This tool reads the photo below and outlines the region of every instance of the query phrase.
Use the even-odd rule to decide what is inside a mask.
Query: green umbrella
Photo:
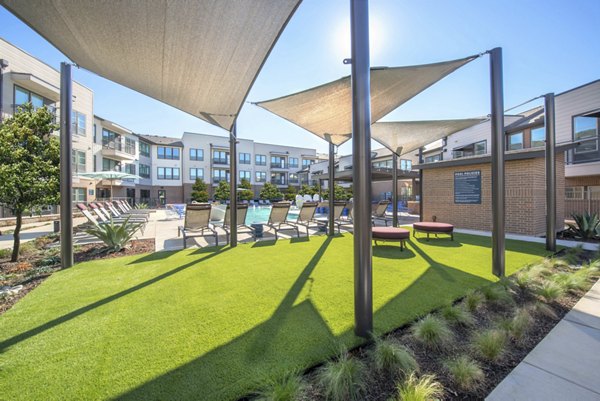
[[[112,190],[114,180],[131,179],[139,179],[143,178],[134,174],[125,173],[117,171],[104,171],[100,172],[80,173],[76,175],[79,177],[93,179],[103,180],[105,179],[110,180],[110,185],[111,201],[112,199],[113,192]]]

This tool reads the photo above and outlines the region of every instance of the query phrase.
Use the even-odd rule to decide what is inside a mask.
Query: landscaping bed
[[[47,278],[55,272],[61,270],[60,263],[60,248],[58,242],[58,235],[49,235],[21,244],[19,261],[10,263],[10,256],[11,250],[4,250],[0,255],[0,291],[0,315],[12,307],[15,303],[40,284]],[[145,239],[141,240],[132,240],[127,247],[118,252],[107,252],[103,243],[95,243],[76,246],[74,250],[74,259],[76,263],[92,260],[118,257],[153,252],[154,248],[154,239]]]
[[[425,317],[351,351],[341,350],[339,356],[302,374],[292,372],[283,378],[269,381],[259,395],[247,397],[241,400],[267,400],[271,399],[300,400],[356,400],[383,401],[407,399],[416,400],[482,400],[513,370],[572,308],[600,276],[600,262],[590,260],[598,255],[577,248],[563,252],[560,256],[526,268],[512,277],[470,293],[459,301],[433,312]],[[295,396],[279,398],[273,396],[284,392]],[[411,394],[400,394],[400,386]]]

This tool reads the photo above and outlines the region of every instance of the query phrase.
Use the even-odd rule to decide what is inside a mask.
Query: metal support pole
[[[393,203],[392,207],[393,219],[392,223],[394,228],[398,226],[398,196],[397,183],[398,185],[397,176],[397,168],[398,156],[394,151],[392,154],[392,203]]]
[[[419,221],[422,222],[424,221],[423,204],[423,170],[419,168]],[[424,161],[423,156],[423,149],[422,146],[419,150],[418,156],[419,160],[419,164],[423,164]]]
[[[372,286],[372,243],[371,220],[371,190],[370,186],[371,172],[371,133],[370,74],[369,43],[369,13],[368,0],[350,0],[351,10],[351,38],[352,66],[351,70],[352,92],[353,176],[355,201],[354,214],[354,240],[355,332],[357,336],[368,337],[373,327]]]
[[[502,48],[495,48],[490,51],[491,106],[491,131],[492,175],[491,179],[492,189],[492,273],[498,277],[505,277],[505,271],[505,157],[504,111],[503,96]]]
[[[237,247],[237,179],[238,175],[237,168],[237,121],[235,121],[230,132],[230,237],[229,241],[231,247]]]
[[[334,204],[335,200],[334,197],[335,195],[334,190],[335,168],[335,151],[334,144],[330,142],[329,145],[329,152],[328,183],[328,198],[329,196],[328,204],[329,208],[328,221],[328,235],[331,236],[335,235],[334,218]]]
[[[8,67],[8,63],[5,59],[0,59],[0,124],[3,120],[3,103],[4,91],[3,76],[3,72],[4,68]]]
[[[544,96],[545,100],[544,113],[545,111],[545,128],[546,140],[545,157],[546,179],[546,208],[547,212],[546,219],[547,230],[546,235],[546,249],[552,251],[556,251],[556,177],[555,132],[555,110],[554,93],[549,93]]]
[[[61,264],[64,269],[70,267],[74,264],[73,251],[73,230],[72,207],[72,129],[71,121],[72,109],[72,87],[71,64],[62,61],[61,67],[60,102],[60,233],[61,255]]]

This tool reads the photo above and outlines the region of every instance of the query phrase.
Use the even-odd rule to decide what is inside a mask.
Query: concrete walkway
[[[486,399],[490,401],[524,400],[557,401],[569,400],[600,401],[600,280],[592,288],[534,349],[496,388]]]

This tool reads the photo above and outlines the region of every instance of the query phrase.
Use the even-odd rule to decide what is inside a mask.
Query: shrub
[[[528,290],[532,288],[535,283],[535,278],[533,274],[531,272],[527,270],[523,270],[514,275],[514,281],[517,286],[523,290]]]
[[[436,349],[440,349],[451,342],[453,339],[453,333],[445,321],[433,315],[429,315],[412,325],[411,330],[412,334],[415,339],[427,347]]]
[[[431,375],[425,375],[419,378],[413,373],[400,384],[397,385],[397,395],[391,400],[404,401],[430,401],[442,398],[443,396],[443,386],[437,381],[435,376]]]
[[[585,251],[582,244],[580,244],[576,246],[571,248],[567,248],[563,257],[563,259],[571,265],[575,265],[579,264]]]
[[[514,301],[510,293],[503,287],[499,285],[491,285],[482,288],[481,291],[487,302],[497,305],[502,306],[510,306],[514,304]]]
[[[545,280],[536,288],[535,293],[539,296],[545,301],[549,303],[554,301],[561,297],[564,293],[563,288],[558,284],[553,281],[549,280]]]
[[[375,338],[375,342],[374,347],[370,355],[372,362],[378,372],[386,372],[392,376],[403,375],[408,375],[408,374],[418,370],[418,363],[408,349],[393,339],[385,339]]]
[[[482,293],[478,291],[470,290],[466,295],[463,301],[464,304],[467,309],[467,310],[472,312],[476,310],[480,306],[484,299],[484,297]]]
[[[123,249],[142,225],[141,223],[129,223],[129,217],[128,217],[122,224],[115,224],[111,219],[110,223],[104,224],[87,229],[86,233],[96,237],[104,242],[107,247],[109,252],[117,252]]]
[[[474,323],[473,315],[463,307],[458,305],[454,306],[449,305],[442,308],[439,312],[440,315],[447,323],[452,324],[467,326],[472,326]]]
[[[507,337],[504,331],[495,329],[490,329],[475,335],[472,345],[475,351],[481,358],[493,362],[497,361],[504,355]]]
[[[600,219],[596,213],[590,214],[587,211],[582,214],[573,214],[571,215],[576,224],[568,223],[567,224],[570,230],[576,238],[581,239],[591,239],[596,237],[598,233],[598,227],[600,223]]]
[[[36,247],[35,241],[27,241],[29,242],[22,243],[20,246],[19,251],[19,255],[23,255],[30,254],[36,252],[37,248]]]
[[[301,375],[296,372],[291,372],[277,379],[268,379],[261,390],[257,392],[256,401],[293,401],[300,400],[306,387]]]
[[[444,364],[449,373],[451,379],[461,390],[471,391],[478,387],[484,379],[486,377],[478,363],[466,355],[461,355],[453,360],[449,360]]]
[[[354,400],[359,400],[366,387],[365,378],[365,366],[360,360],[350,357],[346,351],[343,351],[337,359],[328,361],[318,372],[318,380],[324,391],[327,398],[335,401]]]
[[[527,309],[523,308],[519,308],[511,318],[504,319],[499,323],[499,327],[504,330],[507,335],[516,341],[521,341],[524,339],[525,335],[530,328],[532,323],[532,318],[530,314]]]
[[[582,290],[587,286],[587,281],[588,277],[585,271],[583,274],[577,274],[584,270],[583,268],[579,269],[577,273],[573,273],[563,272],[559,273],[554,276],[553,281],[558,285],[565,291]]]
[[[12,253],[12,249],[11,248],[7,248],[5,249],[0,249],[0,259],[10,258],[8,257],[10,257]]]
[[[527,310],[531,313],[538,314],[554,319],[558,319],[558,316],[552,307],[544,303],[539,301],[535,301],[526,307]]]

